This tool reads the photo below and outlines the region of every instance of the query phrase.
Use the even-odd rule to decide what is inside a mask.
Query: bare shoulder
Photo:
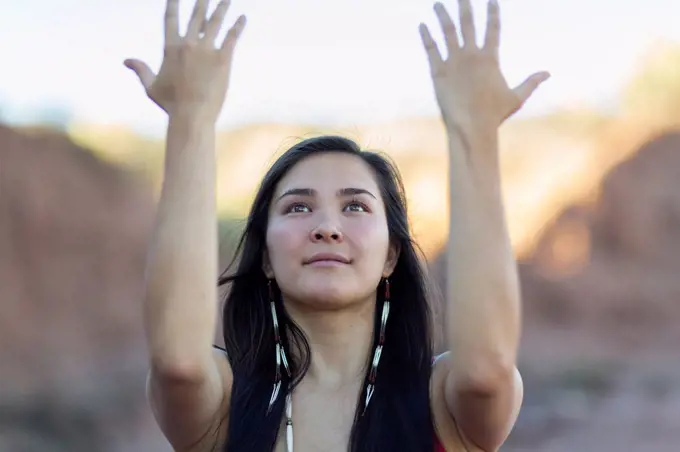
[[[453,362],[448,351],[436,358],[433,368],[430,387],[430,404],[437,435],[447,452],[496,452],[494,451],[485,451],[466,438],[459,421],[451,414],[446,395],[447,378]],[[515,369],[514,393],[512,397],[512,408],[504,427],[504,436],[507,437],[513,428],[521,407],[523,396],[523,387],[522,378],[519,371]]]
[[[448,452],[464,452],[466,448],[454,419],[450,414],[445,399],[445,394],[446,378],[450,364],[450,357],[448,352],[437,357],[433,366],[430,387],[430,405],[436,433],[439,440]],[[471,452],[477,449],[469,449]]]
[[[198,378],[187,380],[175,380],[160,378],[150,371],[147,381],[147,398],[154,416],[161,430],[176,452],[198,452],[212,449],[215,444],[221,444],[226,441],[230,398],[233,381],[232,371],[224,351],[215,349],[213,353],[213,361]]]

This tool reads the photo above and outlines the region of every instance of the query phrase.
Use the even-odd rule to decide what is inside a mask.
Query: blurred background
[[[502,178],[511,234],[519,262],[524,296],[524,332],[520,364],[526,387],[524,407],[504,451],[680,451],[680,105],[680,3],[662,0],[573,1],[502,0],[503,24],[502,65],[510,84],[520,83],[530,72],[547,69],[553,76],[502,130]],[[144,259],[162,175],[165,117],[145,96],[134,75],[121,65],[124,58],[137,57],[158,68],[162,51],[163,1],[38,0],[3,4],[0,13],[0,345],[0,448],[1,452],[120,451],[164,452],[170,450],[151,418],[144,397],[146,362],[140,310]],[[370,148],[388,152],[400,166],[407,187],[414,231],[442,285],[445,277],[441,256],[447,237],[446,141],[416,28],[424,20],[439,34],[429,0],[346,0],[342,2],[235,0],[229,18],[245,12],[250,20],[237,53],[228,101],[220,121],[218,186],[223,263],[227,262],[258,181],[275,157],[298,140],[323,133],[342,133]],[[484,2],[474,1],[480,26],[485,20]],[[193,3],[183,0],[182,10],[185,23]],[[456,14],[455,1],[444,2]]]

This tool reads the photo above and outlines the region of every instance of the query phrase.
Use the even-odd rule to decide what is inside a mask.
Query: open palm
[[[479,47],[476,42],[476,33],[470,0],[459,0],[461,42],[458,37],[457,27],[442,4],[436,2],[434,9],[443,30],[447,51],[447,58],[443,59],[437,45],[425,24],[420,24],[420,32],[428,57],[436,95],[446,125],[466,125],[472,122],[481,121],[497,126],[514,113],[526,102],[539,85],[550,77],[547,72],[539,72],[531,75],[522,84],[511,90],[501,72],[499,64],[500,24],[500,14],[497,0],[490,0],[488,4],[488,16],[486,33],[483,46]]]
[[[132,59],[126,60],[125,65],[137,74],[148,96],[165,111],[170,113],[180,108],[190,109],[193,113],[208,115],[213,119],[217,117],[223,105],[227,91],[234,49],[245,25],[245,16],[241,16],[229,30],[221,45],[215,47],[215,42],[223,24],[230,2],[226,0],[220,1],[211,16],[207,17],[209,0],[197,0],[184,37],[179,34],[179,0],[167,0],[165,18],[165,44],[163,61],[157,76],[143,61]]]

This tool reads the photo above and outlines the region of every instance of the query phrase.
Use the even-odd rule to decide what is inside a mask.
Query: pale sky
[[[249,21],[235,58],[232,83],[221,124],[226,126],[263,121],[293,121],[354,124],[385,121],[409,116],[438,114],[417,27],[424,20],[439,34],[430,0],[234,0],[229,17],[232,22],[239,13],[246,13]],[[163,113],[145,97],[133,73],[124,68],[121,62],[128,57],[139,57],[157,69],[162,51],[162,20],[165,0],[36,0],[29,2],[7,2],[0,10],[0,112],[10,121],[29,121],[45,108],[62,108],[70,111],[76,120],[94,123],[123,124],[143,133],[158,135],[166,124]],[[668,0],[633,1],[629,0],[500,0],[503,20],[502,65],[507,78],[513,85],[535,70],[549,70],[553,75],[525,108],[523,114],[539,114],[565,105],[582,104],[608,108],[621,86],[626,83],[643,51],[658,39],[680,41],[680,2]],[[480,26],[484,22],[485,1],[473,0]],[[194,2],[183,0],[182,8],[185,23]],[[456,1],[443,1],[455,15]]]

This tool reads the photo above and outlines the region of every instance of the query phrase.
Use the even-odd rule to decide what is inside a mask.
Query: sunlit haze
[[[270,121],[355,124],[437,113],[426,62],[416,28],[421,20],[431,25],[438,36],[431,0],[347,0],[340,2],[301,0],[278,2],[271,0],[234,0],[229,16],[230,23],[242,12],[250,19],[237,53],[228,103],[221,120],[223,125]],[[164,1],[38,0],[4,7],[0,19],[3,45],[0,84],[0,112],[9,122],[30,122],[44,115],[69,113],[78,122],[123,124],[143,133],[158,135],[165,122],[163,114],[145,97],[133,73],[124,68],[121,62],[128,57],[142,58],[157,69],[161,56]],[[502,56],[503,69],[513,85],[534,70],[550,70],[554,77],[540,89],[522,114],[531,115],[574,104],[613,109],[615,94],[631,75],[636,62],[656,39],[679,40],[680,3],[667,0],[650,0],[643,2],[605,0],[588,1],[501,0],[503,27]],[[483,25],[485,9],[483,1],[474,1],[479,24]],[[182,1],[183,22],[187,20],[193,1]],[[456,1],[447,1],[453,15],[456,11]]]

